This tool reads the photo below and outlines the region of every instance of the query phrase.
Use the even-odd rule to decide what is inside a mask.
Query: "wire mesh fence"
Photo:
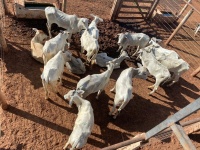
[[[191,68],[195,69],[200,63],[200,55],[199,51],[200,47],[200,43],[199,39],[200,35],[198,32],[195,37],[194,33],[200,21],[200,14],[198,11],[198,6],[200,9],[200,2],[196,1],[191,1],[191,4],[196,8],[192,14],[186,22],[175,35],[169,45],[170,45],[171,48],[176,50],[181,57],[189,63]],[[168,39],[169,37],[177,27],[179,23],[183,20],[186,15],[193,7],[189,6],[184,0],[164,0],[160,1],[156,9],[162,12],[163,17],[152,18],[151,22],[156,24],[156,26],[160,29],[156,30],[159,35],[164,41]],[[167,20],[168,16],[173,16],[177,19],[176,21],[172,21],[170,22]],[[187,8],[183,10],[187,5]]]

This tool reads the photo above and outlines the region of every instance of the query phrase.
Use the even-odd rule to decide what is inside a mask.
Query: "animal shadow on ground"
[[[121,112],[118,116],[116,120],[113,121],[113,124],[127,131],[132,132],[146,132],[158,124],[166,119],[170,114],[170,113],[173,109],[170,108],[156,103],[152,103],[152,102],[134,93],[134,95],[133,99],[131,99],[127,105]]]
[[[172,109],[161,105],[159,104],[153,103],[148,100],[143,98],[136,94],[134,94],[134,97],[128,104],[121,112],[116,119],[116,120],[111,116],[108,115],[109,112],[113,104],[113,99],[108,96],[107,94],[103,93],[99,96],[99,100],[95,99],[96,94],[92,94],[88,99],[89,99],[92,105],[94,112],[95,120],[95,124],[99,126],[101,133],[100,135],[95,134],[91,134],[105,141],[107,141],[103,144],[97,146],[99,147],[108,146],[108,144],[114,144],[120,142],[124,140],[128,140],[129,138],[134,136],[134,135],[127,132],[145,132],[149,130],[158,124],[163,121],[169,116]],[[114,129],[109,129],[109,124],[113,124],[119,128],[120,128],[126,131],[124,132],[120,132]],[[108,99],[112,99],[109,102]]]
[[[180,78],[179,81],[170,87],[166,87],[166,86],[163,88],[165,91],[168,97],[169,98],[165,97],[169,100],[173,102],[168,105],[171,105],[172,107],[176,106],[180,108],[182,108],[189,104],[190,102],[183,96],[186,95],[194,100],[198,98],[199,96],[200,95],[194,92],[199,92],[199,90],[194,84],[190,83],[184,79],[182,78]]]
[[[44,66],[38,62],[35,61],[31,56],[31,52],[27,50],[20,46],[19,47],[20,43],[9,43],[8,45],[9,53],[5,54],[4,59],[7,71],[6,73],[19,73],[23,74],[26,78],[30,80],[35,89],[42,87],[41,76],[40,78],[41,74],[40,68]]]
[[[10,107],[6,110],[11,113],[19,116],[26,119],[34,122],[51,129],[59,132],[66,135],[70,135],[72,131],[69,129],[65,127],[59,125],[53,122],[47,120],[35,115],[25,111],[12,106],[8,106]],[[103,147],[104,145],[104,144],[89,137],[88,142],[88,143],[96,146]],[[76,111],[77,113],[77,107],[73,107],[71,112],[75,112]]]
[[[108,100],[111,98],[103,91],[99,97],[98,101],[96,98],[95,99],[97,93],[95,93],[91,95],[86,98],[87,99],[90,101],[93,108],[94,113],[95,123],[99,128],[100,130],[100,134],[94,133],[92,133],[92,135],[104,141],[104,143],[98,143],[94,142],[93,145],[95,145],[101,148],[108,146],[109,144],[113,144],[118,142],[122,140],[120,137],[121,137],[121,132],[118,131],[114,129],[110,129],[108,126],[110,122],[111,123],[113,119],[108,115],[109,111],[108,106]],[[118,135],[118,137],[113,138],[114,135]],[[128,139],[127,137],[125,140]],[[91,139],[87,140],[90,141],[90,140]]]
[[[44,119],[40,117],[25,111],[17,108],[10,105],[8,109],[6,110],[9,112],[13,114],[17,115],[21,117],[29,120],[44,126],[46,126],[46,127],[62,133],[68,135],[71,133],[71,130],[68,129],[57,124],[50,121]]]
[[[189,137],[190,139],[199,143],[200,143],[200,136],[199,131],[198,133],[194,133],[189,135]]]

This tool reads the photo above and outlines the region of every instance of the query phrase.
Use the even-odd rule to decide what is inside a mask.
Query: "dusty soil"
[[[30,150],[35,149],[39,150],[43,149],[47,150],[51,149],[55,150],[62,149],[68,138],[73,128],[74,122],[77,116],[78,111],[76,107],[70,108],[67,101],[62,97],[70,90],[75,88],[79,79],[89,74],[100,73],[106,69],[96,66],[91,70],[88,69],[85,75],[79,76],[72,74],[65,69],[64,76],[64,82],[63,86],[59,86],[59,95],[51,93],[49,101],[44,99],[44,91],[42,85],[40,76],[43,69],[43,65],[37,62],[31,57],[30,48],[30,41],[34,34],[31,28],[35,27],[43,30],[47,32],[45,24],[47,20],[20,20],[7,15],[5,22],[4,34],[8,43],[9,53],[3,53],[1,50],[1,59],[3,59],[3,81],[2,90],[6,96],[10,107],[5,111],[0,110],[0,121],[1,127],[0,150]],[[135,66],[134,62],[127,62],[122,62],[121,69],[114,70],[109,83],[104,92],[100,95],[99,100],[95,99],[95,93],[86,98],[90,101],[94,110],[95,121],[95,125],[89,138],[87,143],[83,149],[98,149],[129,139],[138,134],[149,130],[199,97],[200,93],[199,89],[200,81],[200,75],[194,78],[190,76],[193,70],[192,68],[184,74],[178,83],[171,87],[161,86],[152,97],[147,94],[151,91],[146,87],[154,83],[154,79],[149,77],[146,81],[139,79],[133,79],[133,89],[134,97],[120,114],[116,120],[112,119],[108,114],[112,106],[113,102],[114,94],[109,91],[114,85],[121,71],[129,66]],[[112,1],[102,0],[98,1],[88,0],[90,1],[80,0],[75,1],[69,0],[67,8],[69,14],[76,14],[80,16],[84,16],[89,18],[90,13],[96,14],[103,18],[104,22],[99,24],[100,34],[99,45],[100,43],[100,51],[106,51],[110,57],[117,57],[119,54],[115,52],[118,47],[116,34],[127,31],[135,31],[135,28],[121,23],[108,21],[109,13],[112,6]],[[153,150],[168,149],[172,150],[183,149],[175,137],[162,141],[154,139],[139,149],[148,150]],[[75,56],[79,56],[80,44],[79,35],[75,35],[73,39],[72,46],[70,50]],[[198,131],[189,136],[197,149],[200,149],[200,135]],[[190,120],[199,117],[200,112],[198,111],[182,121]],[[192,64],[192,59],[188,59],[188,63]],[[128,49],[129,54],[133,53]],[[57,30],[56,25],[53,30]]]

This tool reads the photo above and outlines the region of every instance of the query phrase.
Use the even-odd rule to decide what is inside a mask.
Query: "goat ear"
[[[70,95],[69,94],[65,94],[64,97],[65,100],[69,100],[70,99]]]
[[[37,32],[38,29],[36,28],[32,28],[33,31]]]
[[[103,22],[103,19],[101,18],[99,18],[100,22]]]
[[[90,16],[95,17],[95,15],[94,14],[90,14]]]

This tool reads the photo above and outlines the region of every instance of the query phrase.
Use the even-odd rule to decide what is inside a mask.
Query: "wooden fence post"
[[[123,0],[114,0],[110,15],[110,17],[111,21],[115,20],[118,14],[119,8],[121,8],[121,4],[123,3]]]
[[[68,0],[63,0],[62,3],[62,11],[66,13],[67,1]]]
[[[150,19],[154,11],[158,4],[160,0],[155,0],[155,1],[149,12],[150,13],[148,13],[146,18],[149,19]]]
[[[165,43],[165,45],[168,45],[172,39],[182,26],[189,18],[193,12],[195,10],[191,9],[183,19],[178,26],[167,40]]]
[[[2,28],[0,26],[0,43],[2,47],[5,52],[8,52],[7,44],[5,39],[3,35]]]
[[[5,102],[5,97],[3,95],[1,91],[0,92],[0,104],[2,105],[2,109],[5,109],[3,110],[7,109],[8,105],[6,101]]]

